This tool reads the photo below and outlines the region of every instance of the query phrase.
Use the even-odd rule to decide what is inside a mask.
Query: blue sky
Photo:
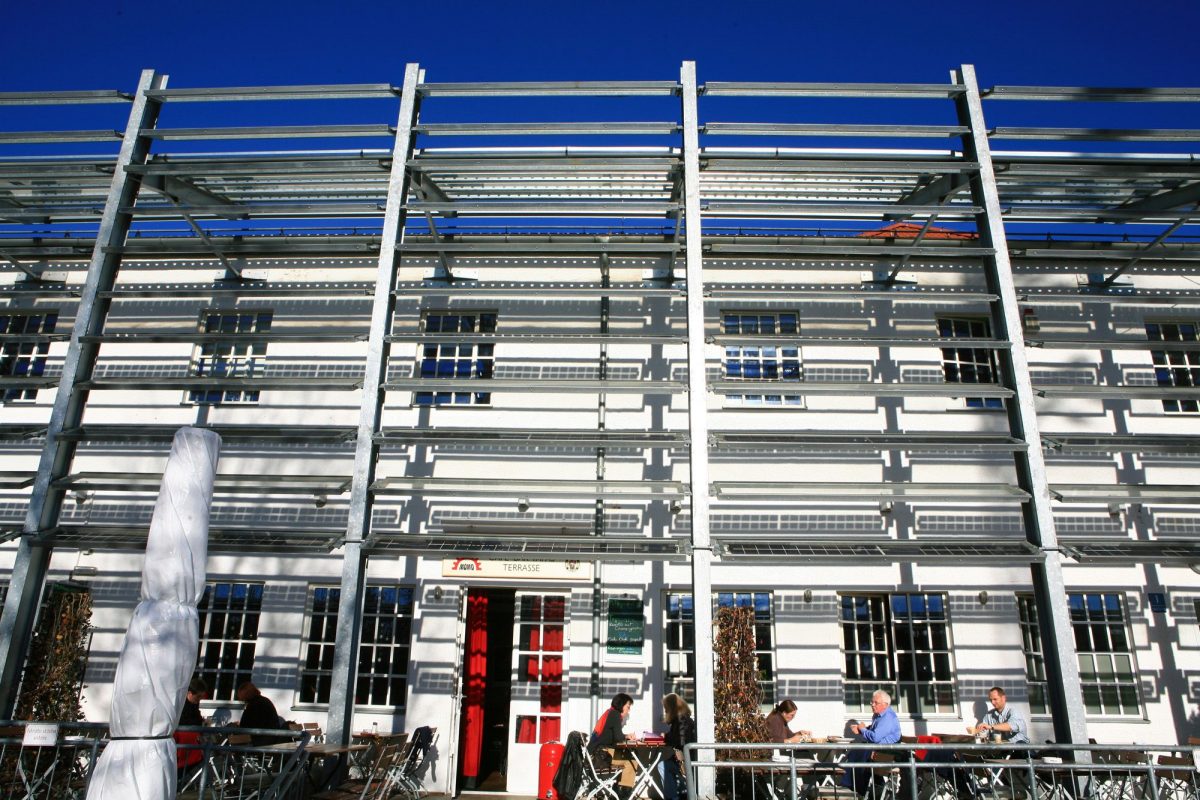
[[[1180,0],[1132,3],[1031,1],[898,3],[759,0],[678,2],[661,0],[460,2],[383,2],[294,0],[288,3],[218,0],[203,2],[111,0],[0,0],[6,31],[0,90],[132,88],[140,68],[152,67],[170,74],[172,87],[315,83],[400,83],[404,62],[416,60],[426,67],[429,81],[521,80],[672,79],[683,59],[697,60],[700,80],[883,81],[944,82],[951,66],[974,62],[984,87],[995,84],[1188,86],[1200,84],[1195,38],[1200,21],[1200,2]]]

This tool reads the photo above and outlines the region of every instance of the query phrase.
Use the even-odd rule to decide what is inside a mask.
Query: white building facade
[[[410,64],[401,85],[176,89],[148,71],[135,91],[0,94],[14,121],[0,136],[2,456],[0,578],[8,587],[0,631],[0,694],[10,714],[43,591],[56,582],[86,586],[95,611],[82,703],[89,719],[105,720],[117,654],[137,597],[145,532],[172,432],[181,425],[210,426],[223,435],[197,671],[215,688],[205,712],[234,711],[235,685],[253,679],[287,719],[320,722],[336,740],[364,728],[439,730],[430,788],[534,792],[539,744],[589,727],[618,690],[635,697],[632,728],[653,730],[666,691],[694,698],[703,735],[712,729],[712,615],[725,604],[753,607],[764,702],[795,699],[801,727],[832,733],[866,712],[874,688],[893,691],[905,733],[959,732],[980,717],[993,684],[1031,716],[1035,740],[1165,743],[1200,733],[1200,364],[1199,170],[1186,126],[1149,128],[1138,114],[1194,107],[1198,90],[980,87],[970,66],[944,84],[700,83],[688,62],[677,81],[439,85]],[[1042,110],[1071,103],[1090,128],[1036,126]]]

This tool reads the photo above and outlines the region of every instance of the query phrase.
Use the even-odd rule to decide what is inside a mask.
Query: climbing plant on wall
[[[754,609],[749,607],[721,607],[716,616],[717,629],[715,643],[716,657],[714,699],[716,742],[756,743],[769,741],[768,731],[761,712],[762,696],[755,650]],[[746,754],[742,753],[738,756],[744,758]]]
[[[52,584],[47,587],[47,593],[33,637],[17,704],[16,718],[27,720],[80,721],[83,717],[80,696],[90,634],[92,605],[90,592],[84,587],[61,584]]]

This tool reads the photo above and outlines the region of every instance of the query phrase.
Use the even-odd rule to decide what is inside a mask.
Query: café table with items
[[[647,733],[641,738],[614,745],[614,765],[622,760],[631,765],[633,776],[632,786],[628,787],[630,798],[648,797],[652,800],[662,800],[664,796],[659,780],[658,768],[664,757],[665,741],[661,735]]]

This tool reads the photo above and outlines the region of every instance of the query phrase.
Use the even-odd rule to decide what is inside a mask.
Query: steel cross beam
[[[683,132],[684,197],[687,345],[689,395],[688,399],[691,528],[695,685],[697,735],[700,741],[715,741],[712,586],[711,568],[713,553],[710,532],[708,436],[705,319],[701,210],[700,203],[698,93],[695,62],[684,61],[681,70],[681,89]],[[701,771],[699,795],[711,796],[712,771]]]
[[[110,296],[122,259],[118,253],[128,233],[132,215],[120,211],[132,205],[140,180],[128,167],[145,163],[152,142],[144,133],[156,124],[161,103],[148,97],[149,92],[164,89],[168,78],[149,69],[141,73],[95,240],[46,435],[15,560],[8,595],[0,621],[0,717],[12,718],[17,698],[17,691],[51,554],[52,546],[42,541],[40,532],[56,527],[65,491],[53,483],[69,473],[78,442],[59,436],[66,429],[79,428],[89,392],[78,385],[91,378],[100,344],[80,341],[86,336],[100,335],[111,300]]]
[[[979,164],[978,173],[970,183],[974,203],[984,209],[977,219],[977,228],[983,245],[994,252],[983,259],[988,287],[998,298],[992,313],[996,339],[1012,343],[1010,349],[995,351],[1005,382],[1016,394],[1005,403],[1012,435],[1026,442],[1027,447],[1013,453],[1019,488],[1030,494],[1029,501],[1022,506],[1027,539],[1044,554],[1044,558],[1031,564],[1032,582],[1034,587],[1049,686],[1056,741],[1079,743],[1088,742],[1086,718],[1062,566],[1062,557],[1054,525],[1051,500],[1015,286],[980,94],[973,65],[963,65],[952,77],[966,89],[955,101],[960,122],[970,129],[963,137],[964,157]]]
[[[361,399],[341,579],[340,612],[337,623],[327,726],[328,741],[343,745],[349,744],[354,707],[356,678],[366,574],[366,544],[373,504],[370,489],[374,479],[379,446],[376,437],[379,433],[385,391],[383,387],[390,347],[386,337],[391,333],[395,303],[393,289],[397,276],[399,253],[396,246],[403,234],[406,202],[411,175],[406,166],[411,158],[414,140],[413,131],[418,115],[418,88],[421,77],[418,63],[408,63],[405,68],[376,276],[366,362]]]

